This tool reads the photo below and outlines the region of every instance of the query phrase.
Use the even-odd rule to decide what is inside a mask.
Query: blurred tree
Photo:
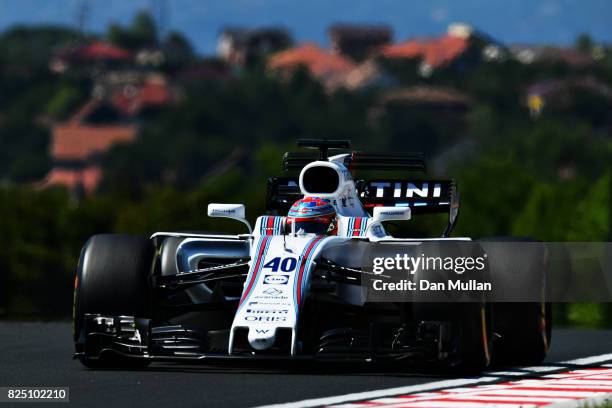
[[[158,46],[158,34],[156,25],[152,16],[148,12],[142,11],[137,13],[128,27],[123,27],[117,24],[111,24],[107,31],[107,37],[110,42],[118,46],[134,50],[142,48],[150,48]]]
[[[523,210],[527,200],[536,182],[534,175],[519,164],[507,158],[486,156],[472,161],[459,171],[456,177],[461,196],[460,215],[455,234],[463,236],[496,236],[509,234],[517,217]]]
[[[600,91],[581,89],[574,89],[571,94],[571,98],[568,105],[555,113],[568,116],[580,121],[588,122],[591,126],[600,128],[608,126],[612,126],[612,95],[610,95],[603,89]]]
[[[388,143],[400,151],[409,152],[423,152],[427,157],[431,157],[441,152],[442,149],[453,144],[462,134],[455,117],[446,115],[442,112],[428,111],[412,107],[400,102],[395,103],[388,103],[385,108],[385,116],[379,121],[380,131],[388,137]],[[434,120],[442,115],[447,120]]]
[[[566,182],[557,184],[539,184],[535,185],[528,197],[524,197],[526,202],[522,211],[517,213],[512,225],[511,234],[518,236],[527,236],[546,241],[566,241],[576,212],[576,207],[584,195],[585,186],[581,183],[571,182]]]
[[[28,71],[33,74],[37,70],[46,69],[53,51],[58,47],[76,41],[79,37],[78,33],[71,29],[63,27],[46,26],[32,27],[17,26],[6,31],[0,35],[0,64],[6,69],[19,72]]]
[[[73,113],[75,109],[83,103],[86,98],[86,94],[83,90],[76,86],[67,85],[60,88],[58,90],[47,103],[45,107],[45,113],[51,118],[55,120],[63,120],[67,119],[69,115]]]
[[[606,171],[610,155],[610,144],[605,138],[599,137],[587,123],[573,123],[563,122],[557,119],[549,119],[536,122],[519,132],[515,129],[512,133],[512,138],[500,146],[497,150],[505,150],[516,163],[521,163],[539,176],[543,180],[555,180],[561,177],[594,179]]]
[[[142,11],[137,13],[132,22],[130,28],[131,33],[135,41],[147,46],[152,46],[157,45],[158,35],[157,27],[154,19],[148,12]]]
[[[565,218],[571,220],[567,235],[567,241],[583,241],[606,242],[610,236],[610,219],[611,197],[610,185],[611,181],[610,172],[608,172],[592,185],[582,199],[571,203],[572,205],[571,212],[572,216]]]
[[[594,44],[594,43],[591,37],[588,33],[581,33],[576,39],[575,45],[577,49],[586,53],[590,54],[593,48]]]
[[[71,275],[79,252],[72,245],[73,241],[64,239],[64,234],[70,232],[68,196],[64,190],[50,190],[42,193],[24,189],[5,189],[0,190],[0,217],[3,234],[10,236],[10,240],[5,240],[0,251],[0,262],[8,277],[8,282],[12,290],[9,291],[8,312],[19,316],[31,314],[41,316],[65,315],[70,309]]]
[[[42,178],[49,168],[49,159],[47,155],[47,147],[49,139],[49,133],[47,129],[37,126],[33,126],[30,122],[18,119],[4,122],[0,127],[0,177],[17,182],[29,182]]]
[[[162,47],[165,53],[167,64],[172,67],[179,67],[191,62],[194,60],[194,54],[192,45],[184,35],[175,31],[170,31],[162,43]]]

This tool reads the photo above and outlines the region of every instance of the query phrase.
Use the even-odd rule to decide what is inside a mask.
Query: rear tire
[[[104,354],[97,356],[87,355],[87,336],[83,327],[85,314],[99,314],[111,316],[125,315],[129,316],[148,317],[150,307],[148,278],[150,274],[153,250],[150,240],[144,237],[116,234],[104,234],[91,237],[81,251],[75,284],[73,320],[73,334],[76,351],[82,353],[79,358],[85,367],[98,368],[109,368],[113,367],[128,368],[145,367],[150,361],[133,358]]]
[[[509,298],[507,302],[497,302],[492,304],[494,320],[493,331],[496,335],[495,346],[495,365],[536,365],[541,363],[545,358],[552,339],[552,311],[551,304],[546,301],[547,256],[545,245],[536,240],[527,238],[502,237],[489,239],[480,242],[488,256],[493,284],[499,287],[517,285],[512,294],[519,292],[521,287],[533,292],[527,295],[530,299],[538,297],[541,301],[520,302]],[[521,257],[515,257],[513,251],[503,251],[496,245],[486,245],[491,242],[524,243],[533,243],[534,245],[520,247]]]
[[[552,338],[552,312],[551,303],[546,302],[538,303],[495,303],[495,332],[500,336],[496,343],[496,356],[495,363],[501,365],[536,365],[541,363],[546,357]]]

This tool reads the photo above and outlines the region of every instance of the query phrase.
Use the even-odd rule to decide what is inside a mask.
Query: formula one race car
[[[486,248],[488,241],[449,237],[458,216],[458,193],[453,180],[424,180],[425,164],[421,155],[384,155],[349,151],[349,141],[303,140],[297,146],[320,150],[316,152],[285,153],[283,164],[288,176],[268,179],[267,214],[257,218],[253,229],[245,218],[245,207],[240,204],[209,204],[208,216],[232,218],[247,225],[248,233],[230,235],[184,232],[155,232],[150,238],[115,234],[92,236],[82,248],[75,283],[74,306],[74,339],[77,357],[86,367],[124,367],[145,366],[152,361],[207,361],[219,359],[305,359],[339,361],[387,361],[481,371],[493,361],[534,364],[544,359],[551,337],[550,309],[545,298],[545,250],[531,255],[538,260],[519,277],[503,268],[517,261],[491,255],[495,248]],[[373,274],[362,261],[372,249],[392,246],[416,253],[432,245],[476,243],[489,254],[489,274],[501,285],[527,280],[543,297],[522,303],[494,302],[481,292],[469,302],[431,301],[371,301],[364,295],[362,283]],[[448,224],[441,238],[394,238],[387,231],[385,225],[409,220],[414,215],[439,212],[448,214]],[[359,179],[355,174],[396,170],[408,175],[401,179]],[[329,149],[337,149],[337,155],[328,156]]]

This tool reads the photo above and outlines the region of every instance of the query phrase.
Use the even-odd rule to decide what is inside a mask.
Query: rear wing
[[[451,180],[429,180],[407,179],[376,179],[378,180],[360,181],[358,190],[359,196],[364,206],[368,209],[379,206],[402,207],[410,207],[413,214],[449,212],[453,198],[457,193],[457,189],[455,183]]]
[[[368,212],[372,213],[374,207],[380,206],[399,207],[411,207],[411,214],[448,213],[449,217],[447,226],[442,237],[448,237],[456,224],[459,206],[459,195],[456,183],[452,180],[427,180],[381,179],[379,180],[363,181],[359,183],[362,188],[358,189],[360,199]]]
[[[456,184],[451,180],[390,179],[377,179],[375,180],[356,180],[356,186],[359,198],[368,212],[372,213],[372,209],[378,206],[401,207],[410,207],[413,214],[436,213],[450,212],[453,203],[458,204],[458,194]],[[268,179],[267,194],[267,209],[281,212],[288,211],[291,205],[302,197],[299,187],[297,177],[272,177]]]
[[[378,154],[358,152],[352,152],[345,157],[343,163],[349,171],[358,170],[402,170],[410,172],[426,173],[426,166],[422,153],[417,153],[402,155],[396,155]],[[320,159],[320,154],[312,152],[287,152],[283,157],[283,168],[285,171],[300,170],[309,163]]]

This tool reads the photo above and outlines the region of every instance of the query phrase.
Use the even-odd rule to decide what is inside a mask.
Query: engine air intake
[[[303,171],[303,186],[307,193],[312,195],[321,194],[329,194],[333,193],[338,189],[340,181],[338,173],[335,169],[325,166],[313,166]]]

